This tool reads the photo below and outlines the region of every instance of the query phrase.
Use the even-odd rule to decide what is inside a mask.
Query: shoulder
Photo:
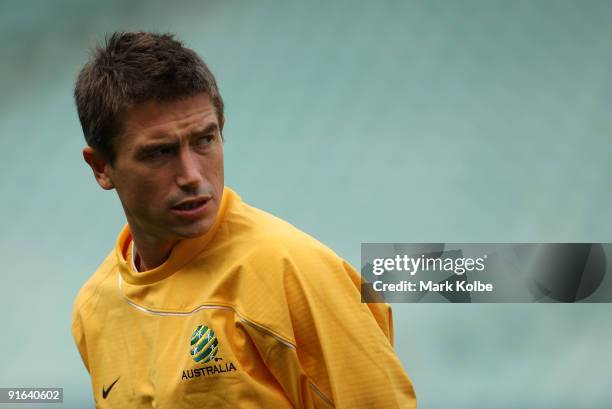
[[[289,297],[305,292],[326,293],[339,291],[354,295],[359,285],[359,276],[351,265],[323,243],[290,223],[271,214],[240,201],[231,207],[227,215],[225,226],[220,230],[224,238],[219,242],[232,245],[219,246],[227,260],[232,260],[232,264],[241,266],[247,273],[247,280],[256,288],[273,288],[277,291],[284,290]]]
[[[291,236],[305,234],[288,222],[265,211],[250,205],[242,201],[240,197],[236,197],[232,202],[225,216],[224,224],[224,228],[232,237],[241,236],[248,236],[249,239],[255,239],[262,240],[278,236]]]
[[[251,211],[257,214],[263,226],[272,226],[261,230],[247,253],[252,266],[261,266],[266,273],[275,270],[281,274],[264,274],[260,279],[262,283],[268,280],[282,280],[282,284],[285,300],[290,309],[301,311],[304,306],[314,309],[323,309],[341,315],[343,310],[348,315],[373,315],[386,336],[391,340],[393,336],[391,312],[391,307],[387,303],[366,304],[361,302],[361,276],[353,266],[320,241],[283,220],[258,209],[251,207]],[[273,270],[265,267],[276,266]]]
[[[307,334],[315,330],[313,326],[322,325],[321,320],[332,318],[348,323],[347,327],[359,328],[362,322],[376,323],[384,337],[393,343],[392,315],[390,306],[385,303],[364,304],[361,299],[361,276],[353,266],[320,241],[282,220],[266,213],[261,220],[269,220],[273,228],[261,232],[245,254],[246,264],[251,267],[252,277],[258,280],[253,288],[266,288],[262,293],[278,296],[286,307],[291,319],[293,333]],[[271,288],[282,291],[282,295],[276,294]],[[282,284],[267,286],[271,283]]]
[[[254,239],[249,241],[247,249],[243,254],[248,265],[253,266],[257,270],[265,272],[265,276],[258,279],[265,282],[270,280],[277,281],[282,280],[282,286],[289,297],[294,296],[300,293],[319,294],[323,296],[341,293],[354,295],[359,286],[359,275],[351,265],[322,242],[285,221],[259,209],[251,208],[251,212],[257,214],[257,222],[252,226]]]
[[[73,305],[72,316],[73,325],[83,319],[83,316],[91,315],[98,301],[103,293],[105,288],[112,286],[111,280],[117,272],[115,251],[111,251],[100,265],[80,289],[76,297]]]
[[[261,254],[268,255],[288,256],[299,259],[303,256],[328,258],[338,260],[337,254],[318,240],[286,221],[265,211],[249,205],[240,200],[231,209],[226,220],[226,229],[234,239],[243,237],[248,242],[249,254],[256,256]]]
[[[286,221],[260,209],[249,206],[245,214],[248,214],[251,221],[248,234],[248,251],[244,253],[251,258],[258,259],[262,258],[268,260],[277,259],[284,262],[285,266],[284,270],[290,271],[298,271],[316,266],[318,271],[323,267],[335,268],[342,267],[344,260],[331,249],[320,241]]]
[[[232,195],[232,201],[225,215],[223,223],[217,233],[216,243],[226,248],[231,243],[232,248],[237,249],[242,256],[251,258],[272,257],[276,258],[290,256],[307,252],[312,255],[313,253],[335,255],[332,251],[317,240],[288,222],[265,211],[252,206],[242,201],[238,195]]]

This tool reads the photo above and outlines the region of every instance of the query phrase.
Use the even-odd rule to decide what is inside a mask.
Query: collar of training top
[[[129,225],[124,226],[117,239],[115,250],[118,267],[123,280],[129,284],[138,285],[143,285],[150,284],[165,279],[194,259],[203,250],[213,237],[223,219],[228,205],[238,195],[229,188],[225,187],[220,205],[213,225],[209,231],[202,236],[192,239],[188,239],[182,240],[171,250],[171,254],[165,262],[156,268],[140,272],[134,270],[132,263],[132,237],[129,229]]]

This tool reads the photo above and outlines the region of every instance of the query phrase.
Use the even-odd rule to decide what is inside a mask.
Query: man
[[[114,33],[83,68],[76,81],[75,101],[87,143],[82,153],[102,189],[116,189],[127,219],[127,225],[120,233],[114,249],[80,291],[74,305],[72,330],[81,358],[90,374],[97,408],[192,408],[215,407],[242,408],[415,408],[414,390],[393,350],[391,312],[388,304],[361,304],[359,292],[359,276],[354,269],[322,244],[282,220],[245,204],[235,192],[224,186],[223,147],[224,106],[214,78],[203,61],[191,50],[183,47],[172,35],[141,33]]]

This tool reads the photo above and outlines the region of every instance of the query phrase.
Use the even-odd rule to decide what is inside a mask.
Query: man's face
[[[221,128],[214,108],[206,94],[199,94],[195,96],[168,102],[147,102],[129,109],[123,117],[124,132],[115,141],[116,158],[113,165],[106,165],[108,178],[118,193],[133,234],[147,241],[169,241],[200,236],[206,233],[213,225],[223,192],[224,183],[223,146],[221,138]]]

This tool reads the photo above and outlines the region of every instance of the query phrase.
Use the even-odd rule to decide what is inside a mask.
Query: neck
[[[168,258],[173,248],[177,241],[154,242],[140,239],[135,235],[133,235],[132,239],[134,243],[134,248],[133,246],[135,265],[139,271],[144,271],[153,269],[164,263]]]

